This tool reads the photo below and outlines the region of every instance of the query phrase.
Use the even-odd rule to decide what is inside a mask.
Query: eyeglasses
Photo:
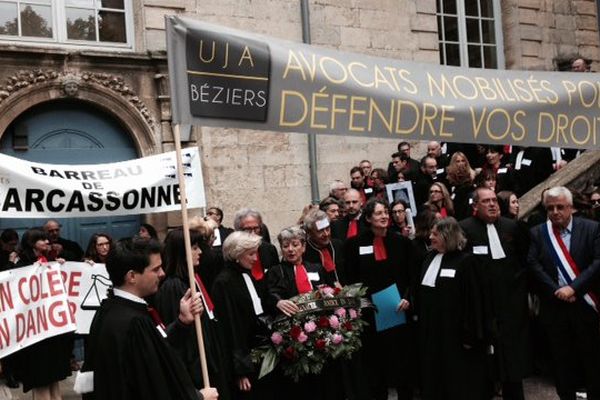
[[[259,226],[255,226],[253,227],[245,227],[241,229],[244,231],[250,233],[260,233],[261,229],[261,227]]]

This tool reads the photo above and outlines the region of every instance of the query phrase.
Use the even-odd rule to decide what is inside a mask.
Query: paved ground
[[[525,387],[527,400],[558,400],[552,385],[540,379],[534,378],[526,381]],[[0,400],[18,400],[31,399],[31,394],[24,395],[20,389],[9,390],[3,383],[0,383]],[[79,400],[82,398],[75,394],[72,390],[74,378],[72,377],[63,382],[61,386],[63,390],[63,400]],[[390,396],[390,400],[395,400],[396,398],[395,394]]]

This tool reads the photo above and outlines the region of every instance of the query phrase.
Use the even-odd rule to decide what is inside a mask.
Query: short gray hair
[[[454,217],[447,217],[436,222],[434,226],[435,226],[440,237],[443,241],[448,252],[459,250],[463,250],[467,242],[467,240],[462,229],[457,221]]]
[[[563,186],[557,186],[549,189],[544,192],[543,197],[543,204],[545,205],[548,198],[557,198],[563,196],[565,197],[569,205],[573,206],[573,196],[571,191],[567,188]]]
[[[328,215],[324,211],[318,210],[312,210],[308,212],[304,218],[303,224],[303,228],[306,232],[316,230],[316,222],[322,220],[328,219]]]
[[[330,188],[330,194],[334,192],[333,191],[340,188],[340,186],[343,186],[347,188],[347,186],[343,181],[339,180],[334,180],[330,185],[329,190]]]
[[[296,239],[300,240],[302,243],[306,243],[306,233],[303,229],[298,226],[290,226],[292,227],[285,228],[278,234],[277,239],[282,246],[284,241],[290,241]]]
[[[236,261],[244,252],[256,249],[260,246],[262,239],[261,237],[255,234],[242,231],[234,231],[225,240],[222,248],[223,256],[226,261]]]
[[[260,224],[262,221],[262,217],[259,211],[255,209],[249,208],[242,208],[235,213],[234,218],[234,230],[241,230],[242,220],[248,217],[252,217],[258,219]]]

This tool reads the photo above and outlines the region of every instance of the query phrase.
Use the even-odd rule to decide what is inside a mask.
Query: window
[[[504,63],[500,17],[500,0],[437,0],[437,17],[440,48],[440,63],[444,65],[462,66],[474,68],[504,68]]]
[[[127,48],[132,46],[133,29],[132,25],[132,14],[130,0],[0,0],[0,39],[23,42],[72,44],[77,45]]]

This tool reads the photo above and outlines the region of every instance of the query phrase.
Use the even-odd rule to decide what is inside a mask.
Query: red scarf
[[[330,252],[328,248],[327,247],[323,249],[322,249],[320,253],[321,255],[321,261],[324,268],[327,272],[332,272],[336,270],[336,266],[333,260]]]
[[[206,289],[198,273],[196,273],[195,276],[196,283],[197,283],[200,289],[206,308],[212,313],[214,309],[214,306],[209,294]]]
[[[261,256],[258,256],[255,263],[253,265],[251,271],[251,273],[255,280],[258,281],[262,280],[264,277],[264,269],[261,262],[260,257]]]
[[[376,261],[383,261],[387,259],[387,252],[384,244],[383,237],[379,236],[375,236],[373,243],[374,256]]]
[[[48,259],[44,256],[39,256],[37,260],[37,262],[41,263],[42,264],[46,264],[48,263]]]
[[[358,235],[358,220],[356,219],[352,219],[349,223],[347,234],[346,238],[351,238]]]
[[[312,291],[312,286],[309,280],[308,275],[305,268],[303,264],[295,265],[295,276],[296,286],[299,294],[307,293]]]

